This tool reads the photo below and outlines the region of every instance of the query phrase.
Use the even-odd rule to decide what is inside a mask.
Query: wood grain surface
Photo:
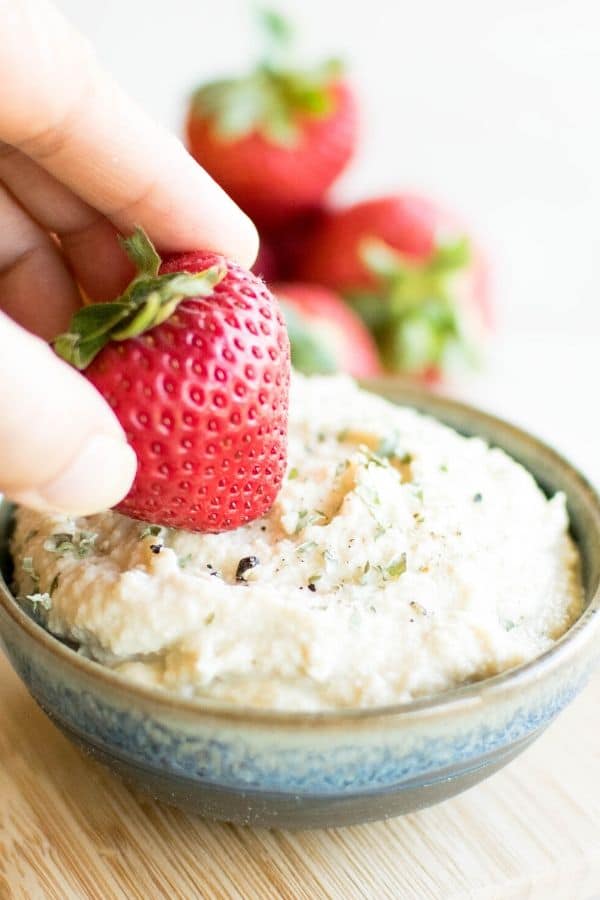
[[[295,833],[245,829],[207,823],[151,801],[123,786],[112,774],[84,758],[45,718],[0,656],[0,897],[23,900],[84,898],[142,900],[154,898],[236,898],[266,900],[273,898],[397,898],[403,900],[470,898],[477,900],[600,900],[600,675],[532,748],[509,767],[460,797],[401,819],[338,830]]]

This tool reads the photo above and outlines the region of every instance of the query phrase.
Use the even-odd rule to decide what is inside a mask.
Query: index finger
[[[258,241],[255,228],[248,218],[187,152],[179,140],[157,124],[130,99],[99,66],[88,44],[47,0],[0,0],[0,82],[11,89],[4,91],[0,108],[0,138],[22,150],[125,232],[140,223],[160,249],[170,251],[204,248],[220,252],[250,266],[256,256]]]

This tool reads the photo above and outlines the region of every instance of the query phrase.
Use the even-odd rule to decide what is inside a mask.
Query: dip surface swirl
[[[78,643],[81,653],[134,679],[185,696],[209,696],[237,704],[276,709],[310,710],[390,704],[441,692],[466,682],[482,679],[532,659],[550,646],[581,613],[583,601],[577,550],[569,536],[564,495],[547,499],[528,472],[502,451],[477,438],[465,438],[432,419],[358,389],[351,380],[341,376],[305,378],[295,375],[291,393],[288,474],[270,515],[232,532],[203,536],[144,524],[112,512],[77,519],[19,509],[12,546],[17,594],[53,634]]]

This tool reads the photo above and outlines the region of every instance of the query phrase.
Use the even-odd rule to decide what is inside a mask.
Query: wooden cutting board
[[[319,832],[288,833],[209,824],[135,794],[108,772],[81,756],[40,712],[4,659],[0,658],[0,897],[23,900],[84,898],[142,900],[157,898],[236,898],[264,900],[271,898],[386,898],[418,900],[468,898],[479,900],[600,900],[600,675],[534,746],[509,767],[462,796],[411,816],[366,826]]]

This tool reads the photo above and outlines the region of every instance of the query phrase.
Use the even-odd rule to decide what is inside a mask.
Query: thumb
[[[58,511],[79,515],[101,511],[117,503],[128,491],[136,471],[136,458],[116,418],[101,396],[87,380],[56,356],[45,342],[25,331],[5,315],[0,314],[0,390],[1,404],[0,427],[0,490],[12,500],[35,509]]]

